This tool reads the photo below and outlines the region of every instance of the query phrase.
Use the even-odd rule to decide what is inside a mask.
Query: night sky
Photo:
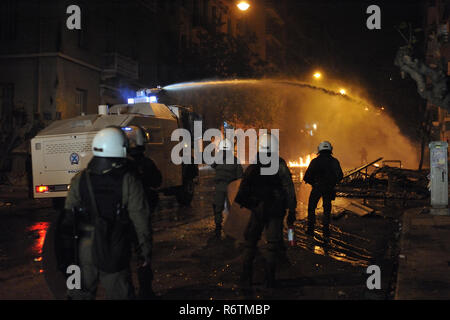
[[[393,63],[398,48],[407,43],[394,27],[399,25],[403,22],[411,23],[414,28],[422,28],[424,21],[424,6],[422,1],[338,1],[326,0],[308,1],[286,0],[289,14],[286,26],[288,34],[288,62],[294,73],[298,74],[311,72],[313,68],[321,68],[333,76],[347,82],[361,84],[368,92],[371,100],[377,105],[386,106],[388,110],[407,134],[413,136],[420,117],[419,111],[424,103],[417,93],[415,83],[410,79],[402,80],[398,69]],[[369,16],[366,12],[367,6],[377,4],[381,9],[381,30],[369,30],[366,26],[366,21]],[[423,55],[424,48],[423,33],[418,33],[417,53]]]

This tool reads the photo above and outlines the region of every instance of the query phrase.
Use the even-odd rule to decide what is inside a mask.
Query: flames
[[[309,154],[304,157],[300,157],[299,160],[300,161],[289,161],[288,166],[292,168],[307,168],[309,165],[312,159],[316,158],[318,156],[315,154]]]

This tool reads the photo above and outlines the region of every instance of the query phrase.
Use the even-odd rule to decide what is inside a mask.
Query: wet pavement
[[[406,211],[403,216],[402,223],[401,249],[399,253],[399,271],[397,279],[395,299],[434,300],[450,300],[450,216],[441,216],[431,215],[429,208],[415,208]]]
[[[241,267],[242,244],[226,237],[219,241],[211,241],[214,227],[211,203],[214,191],[212,170],[202,170],[191,207],[179,207],[174,197],[163,196],[154,218],[154,255],[152,263],[155,275],[154,290],[165,299],[380,299],[392,299],[394,295],[398,252],[398,225],[403,209],[394,203],[387,207],[380,201],[367,202],[375,210],[374,214],[362,217],[347,213],[337,215],[332,219],[331,236],[329,242],[324,242],[319,222],[314,238],[305,235],[305,220],[298,220],[295,225],[295,245],[287,248],[288,263],[281,264],[277,274],[279,285],[274,289],[265,289],[264,284],[263,260],[265,243],[260,241],[260,252],[255,260],[254,285],[252,289],[240,289],[237,284]],[[50,201],[26,199],[26,191],[1,189],[0,198],[0,285],[0,299],[54,299],[46,285],[42,268],[42,247],[46,231],[55,214]],[[366,284],[367,277],[366,267],[374,264],[381,267],[382,290],[368,290]],[[304,219],[306,212],[298,212],[298,217]],[[104,297],[100,289],[99,298]],[[300,211],[305,209],[299,204]]]

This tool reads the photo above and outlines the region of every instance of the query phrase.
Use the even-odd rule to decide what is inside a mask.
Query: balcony
[[[116,52],[110,53],[104,55],[103,63],[102,78],[103,80],[111,78],[119,77],[123,77],[132,80],[139,80],[139,66],[137,61],[122,55]]]

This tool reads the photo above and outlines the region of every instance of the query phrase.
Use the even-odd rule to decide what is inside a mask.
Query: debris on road
[[[414,170],[402,168],[400,160],[389,160],[383,161],[383,166],[376,165],[382,158],[378,159],[358,168],[351,170],[345,174],[343,179],[336,189],[338,196],[345,197],[393,199],[414,200],[421,200],[425,199],[429,196],[427,170]],[[399,163],[400,167],[391,167],[386,164]]]

